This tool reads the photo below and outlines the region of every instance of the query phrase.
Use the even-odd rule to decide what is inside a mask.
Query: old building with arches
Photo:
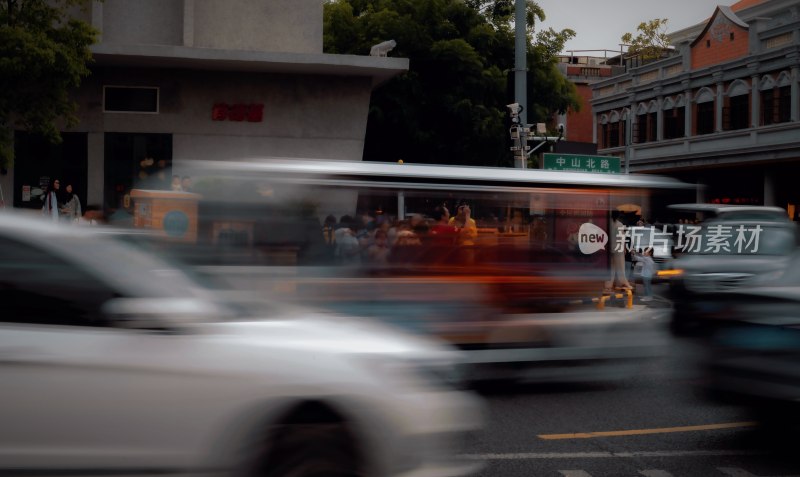
[[[621,74],[595,82],[592,86],[593,133],[600,154],[619,156],[630,172],[650,172],[670,175],[699,184],[697,199],[702,202],[780,205],[796,218],[800,196],[797,180],[800,175],[800,5],[792,0],[743,0],[729,7],[718,6],[707,20],[695,26],[671,34],[674,50],[662,59],[627,69]]]

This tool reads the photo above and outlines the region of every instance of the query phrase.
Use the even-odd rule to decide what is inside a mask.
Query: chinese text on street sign
[[[586,155],[543,153],[543,168],[550,170],[565,170],[581,172],[608,173],[620,173],[620,159],[616,157],[603,156]]]

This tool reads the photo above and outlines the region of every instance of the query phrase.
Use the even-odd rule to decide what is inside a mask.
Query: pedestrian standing
[[[356,236],[356,230],[355,221],[350,215],[345,215],[340,218],[339,226],[336,230],[334,235],[335,243],[335,256],[338,263],[346,265],[354,265],[360,263],[361,255],[361,248],[358,240]]]
[[[61,213],[62,217],[66,222],[75,223],[82,217],[82,210],[80,200],[73,190],[72,184],[67,184],[65,188],[64,200],[64,204],[61,208]]]
[[[633,288],[628,280],[626,275],[625,258],[626,252],[625,235],[625,229],[623,224],[620,219],[619,212],[615,210],[612,213],[612,219],[610,231],[611,239],[611,246],[610,250],[611,260],[611,275],[609,283],[609,287],[615,287],[615,282],[619,282],[619,288],[630,290]]]
[[[434,246],[439,248],[442,253],[447,253],[449,249],[454,246],[458,237],[459,231],[458,227],[450,223],[450,212],[444,204],[435,208],[431,215],[435,221],[429,230],[429,243]]]
[[[640,299],[643,301],[648,301],[652,300],[652,289],[651,287],[652,279],[655,273],[655,263],[652,257],[653,249],[649,247],[640,252],[633,255],[633,260],[642,264],[641,274],[644,288],[644,296]]]
[[[43,207],[42,210],[42,215],[47,218],[57,223],[59,219],[59,212],[60,208],[58,192],[60,188],[60,179],[54,179],[50,187],[48,187],[45,194]]]
[[[183,191],[181,177],[178,175],[173,175],[170,187],[172,191]]]

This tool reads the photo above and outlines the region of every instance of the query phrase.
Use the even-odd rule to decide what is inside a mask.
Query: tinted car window
[[[116,295],[114,291],[76,264],[70,263],[40,248],[0,236],[0,321],[5,322],[83,326],[107,326],[100,309],[101,305]]]

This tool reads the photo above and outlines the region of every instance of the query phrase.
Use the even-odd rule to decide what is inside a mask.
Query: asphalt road
[[[697,368],[696,356],[700,347],[692,341],[670,338],[668,354],[645,363],[637,375],[612,384],[548,385],[535,384],[486,388],[482,392],[487,401],[488,416],[486,430],[470,442],[466,451],[469,458],[484,460],[487,467],[478,475],[498,477],[537,476],[589,477],[612,476],[680,477],[685,476],[710,477],[718,476],[751,477],[800,475],[800,453],[796,453],[796,436],[776,435],[775,431],[759,425],[747,411],[739,407],[710,401],[702,390],[703,379]],[[654,321],[652,325],[667,333],[665,321]]]

